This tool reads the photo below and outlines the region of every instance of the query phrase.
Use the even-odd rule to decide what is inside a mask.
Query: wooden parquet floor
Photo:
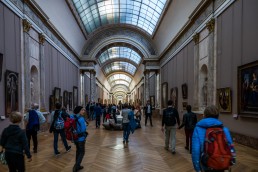
[[[148,125],[136,130],[134,134],[130,135],[129,141],[128,145],[123,146],[122,139],[122,131],[108,131],[101,127],[100,129],[95,129],[95,121],[92,121],[88,127],[89,136],[88,136],[86,144],[86,152],[82,164],[84,168],[81,172],[194,172],[190,155],[188,151],[184,149],[185,143],[184,130],[178,130],[176,135],[177,139],[176,154],[174,155],[164,149],[164,137],[161,131],[161,123],[158,118],[154,118],[154,128]],[[75,159],[75,147],[71,142],[72,148],[70,152],[66,153],[60,139],[59,142],[59,151],[62,153],[58,157],[54,156],[53,149],[53,135],[47,132],[39,133],[39,148],[38,153],[32,153],[33,157],[32,162],[26,162],[26,172],[71,172]],[[233,167],[231,171],[238,172],[258,172],[258,151],[241,145],[236,144],[237,158],[237,164]],[[0,172],[4,172],[8,171],[7,166],[0,164]]]

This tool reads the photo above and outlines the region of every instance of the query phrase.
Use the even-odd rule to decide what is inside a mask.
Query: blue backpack
[[[29,110],[29,118],[26,128],[26,130],[30,130],[39,131],[40,128],[39,119],[37,112],[34,110]]]
[[[57,130],[64,129],[64,120],[61,115],[61,111],[57,111],[54,113],[59,113],[56,120],[55,119],[54,128]]]

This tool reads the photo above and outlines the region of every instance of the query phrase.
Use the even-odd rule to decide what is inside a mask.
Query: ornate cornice
[[[45,41],[45,37],[41,32],[39,35],[39,43],[43,45]]]
[[[197,44],[199,43],[199,33],[196,33],[193,37],[193,39],[196,45]]]
[[[96,75],[96,71],[92,69],[88,71],[91,73],[89,74],[93,74],[95,76]]]
[[[23,28],[24,33],[25,32],[29,32],[29,31],[31,28],[32,27],[31,23],[27,22],[29,21],[25,19],[22,20]]]
[[[145,75],[150,73],[150,70],[146,69],[148,70],[146,70],[143,72],[144,74]]]
[[[206,26],[209,31],[209,33],[214,32],[215,24],[215,20],[213,17],[211,20],[206,23]]]

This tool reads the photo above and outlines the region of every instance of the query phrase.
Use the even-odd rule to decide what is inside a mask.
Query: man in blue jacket
[[[219,111],[217,107],[213,105],[206,107],[206,109],[204,111],[204,119],[201,120],[197,123],[195,128],[194,131],[192,139],[192,160],[195,171],[198,172],[204,171],[206,172],[210,171],[205,166],[201,165],[201,161],[200,158],[203,151],[205,138],[206,133],[206,129],[211,127],[218,126],[223,126],[222,122],[218,120],[219,115]],[[223,127],[224,132],[229,145],[233,145],[233,143],[229,130],[225,127]],[[216,172],[220,172],[225,170],[221,170],[219,171],[217,170]]]

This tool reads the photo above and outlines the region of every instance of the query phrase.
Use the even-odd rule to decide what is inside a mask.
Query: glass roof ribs
[[[88,34],[94,31],[100,27],[109,24],[130,24],[139,27],[147,32],[152,35],[155,28],[157,24],[161,14],[163,11],[167,0],[73,0],[74,5],[83,23]]]
[[[113,75],[108,78],[108,82],[110,83],[116,80],[124,80],[128,82],[129,83],[131,83],[132,80],[131,77],[128,76],[124,74],[115,74]]]
[[[138,66],[141,60],[141,56],[136,52],[130,48],[126,47],[112,47],[106,50],[102,53],[100,55],[98,59],[99,63],[102,64],[111,59],[116,58],[125,58],[134,62],[135,62]]]
[[[115,71],[123,71],[128,73],[132,75],[133,76],[134,76],[136,69],[136,67],[130,63],[126,62],[118,61],[116,62],[114,62],[110,63],[103,67],[104,72],[106,76],[111,73]]]

